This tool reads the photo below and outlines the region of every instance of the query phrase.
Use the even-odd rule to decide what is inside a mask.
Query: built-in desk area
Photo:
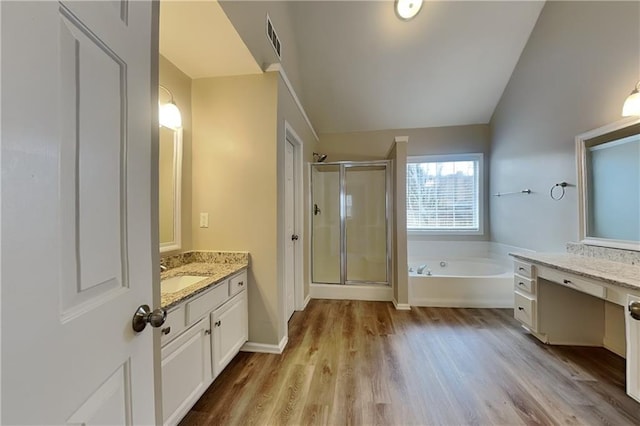
[[[626,358],[627,370],[627,393],[640,402],[640,321],[633,318],[628,308],[635,302],[640,302],[640,266],[566,253],[510,253],[514,260],[514,315],[532,334],[545,343],[565,345],[602,346]]]

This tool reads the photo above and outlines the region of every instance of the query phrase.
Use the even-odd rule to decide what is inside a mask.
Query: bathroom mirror
[[[586,244],[640,251],[640,118],[629,120],[623,120],[583,134],[576,137],[576,147],[578,166],[579,204],[580,214],[580,239]]]
[[[159,230],[160,252],[176,250],[181,249],[181,177],[182,155],[182,128],[176,130],[161,126],[159,132]]]

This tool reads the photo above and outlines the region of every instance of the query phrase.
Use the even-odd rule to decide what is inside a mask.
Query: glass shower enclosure
[[[311,165],[312,203],[312,282],[328,284],[371,284],[388,285],[390,272],[390,199],[389,195],[390,181],[390,162],[386,161],[363,162],[315,163]]]

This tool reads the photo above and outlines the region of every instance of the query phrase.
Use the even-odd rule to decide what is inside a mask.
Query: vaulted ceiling
[[[258,64],[263,67],[277,60],[266,39],[264,25],[265,14],[269,12],[283,44],[283,64],[317,132],[324,133],[474,124],[488,123],[544,5],[544,1],[427,1],[415,19],[404,23],[393,12],[393,1],[307,1],[268,2],[226,1],[221,5],[236,34],[209,36],[203,47],[215,44],[233,47],[234,55],[251,56],[254,61],[234,74],[253,73]],[[198,59],[186,59],[190,56],[175,46],[169,59],[193,78],[222,75],[220,69],[190,71],[182,68],[197,69]],[[192,37],[214,26],[211,21],[198,31],[197,15],[182,21]],[[215,55],[209,54],[209,61],[225,63],[228,59],[218,51]],[[172,14],[178,14],[177,8],[193,2],[175,2]],[[187,46],[186,50],[198,55],[193,47]]]

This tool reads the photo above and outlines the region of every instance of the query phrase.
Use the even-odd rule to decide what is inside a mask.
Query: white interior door
[[[286,310],[286,317],[290,318],[295,309],[295,246],[298,240],[295,229],[295,190],[294,167],[294,147],[291,142],[287,139],[285,153],[285,255],[285,268]]]
[[[137,306],[152,302],[152,249],[152,229],[158,225],[150,220],[152,187],[151,168],[152,118],[151,71],[154,7],[151,2],[121,0],[104,2],[1,2],[2,36],[2,424],[155,424],[152,330],[148,328],[136,335],[130,321]]]

